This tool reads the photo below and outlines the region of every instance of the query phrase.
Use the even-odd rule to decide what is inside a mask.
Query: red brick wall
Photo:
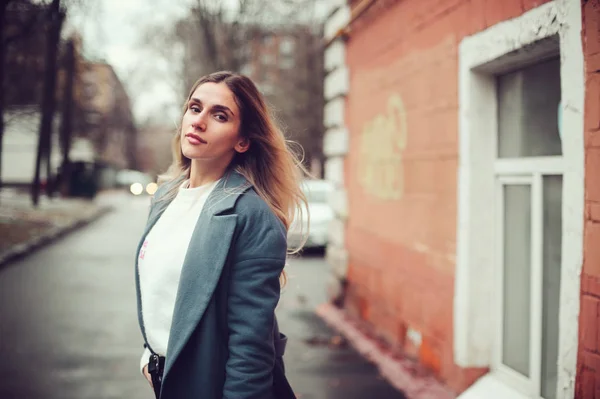
[[[584,258],[581,285],[581,304],[579,324],[579,344],[576,398],[600,398],[600,233],[600,0],[583,1],[583,30],[582,35],[586,74],[585,117],[584,125],[585,133],[585,151],[586,155],[585,166],[585,203],[586,209],[584,233]]]
[[[526,0],[381,0],[353,25],[347,48],[351,90],[346,105],[346,121],[351,135],[345,175],[349,199],[349,218],[346,232],[349,261],[347,309],[370,323],[391,343],[410,351],[411,344],[404,339],[408,328],[421,332],[422,344],[414,354],[450,386],[460,392],[484,370],[461,370],[453,363],[453,293],[456,243],[458,139],[458,45],[463,38],[501,21],[521,15],[525,11],[546,2]],[[402,112],[388,107],[388,100],[394,96],[402,100],[406,114],[406,130],[403,126]],[[366,127],[375,125],[370,134],[365,134]],[[386,154],[383,160],[373,154]],[[372,174],[364,176],[369,167]]]

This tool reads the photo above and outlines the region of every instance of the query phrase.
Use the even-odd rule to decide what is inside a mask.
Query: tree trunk
[[[5,31],[5,15],[8,2],[1,2],[0,7],[0,191],[3,185],[2,176],[2,158],[3,150],[4,128],[4,84],[5,54],[6,49],[4,33]]]
[[[32,201],[34,206],[38,206],[39,202],[40,188],[40,171],[43,158],[47,160],[47,187],[51,182],[51,171],[49,166],[50,160],[50,150],[52,142],[51,137],[55,106],[55,97],[57,66],[57,51],[64,15],[60,8],[60,0],[53,0],[48,13],[48,32],[46,48],[44,85],[41,109],[42,113],[38,141],[34,180],[32,186]]]
[[[60,136],[60,140],[62,155],[62,160],[60,170],[60,178],[57,183],[60,185],[62,194],[67,196],[70,195],[70,172],[71,166],[69,154],[71,148],[72,136],[73,102],[73,90],[75,75],[75,65],[74,44],[72,39],[67,42],[65,58],[65,79],[61,125]]]

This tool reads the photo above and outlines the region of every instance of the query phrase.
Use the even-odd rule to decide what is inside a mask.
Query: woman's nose
[[[206,128],[206,120],[207,114],[203,111],[199,113],[195,116],[195,117],[192,122],[192,126],[196,128],[201,130],[205,130]]]

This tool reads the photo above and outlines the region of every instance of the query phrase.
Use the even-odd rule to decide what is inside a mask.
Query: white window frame
[[[536,171],[517,174],[496,174],[496,194],[495,213],[496,245],[495,249],[496,264],[495,268],[496,278],[495,292],[500,295],[495,297],[496,332],[492,365],[493,369],[501,380],[520,391],[534,398],[541,398],[542,326],[543,298],[543,234],[544,230],[543,221],[543,176],[548,175],[563,175],[561,156],[557,157],[545,157],[543,167]],[[503,348],[503,300],[502,296],[504,280],[504,196],[503,188],[507,185],[526,185],[531,187],[531,246],[530,250],[531,258],[530,312],[531,318],[529,343],[530,351],[529,355],[530,375],[529,379],[502,363]],[[546,168],[546,164],[552,162],[556,165],[552,168]],[[514,163],[518,165],[521,159],[512,159]]]
[[[577,0],[554,0],[511,20],[502,22],[463,40],[459,48],[459,159],[458,190],[457,257],[455,280],[454,317],[454,362],[461,367],[490,367],[494,362],[494,342],[497,332],[495,323],[494,300],[490,295],[497,285],[494,226],[496,221],[490,206],[495,200],[496,172],[506,173],[527,168],[533,173],[550,173],[555,169],[564,170],[563,177],[561,286],[559,308],[559,337],[557,398],[573,398],[577,358],[580,275],[582,263],[584,207],[584,153],[583,130],[584,100],[584,69],[581,39],[581,3]],[[557,47],[550,39],[558,36],[561,61],[562,161],[510,160],[496,160],[497,107],[495,75],[541,60]],[[497,394],[480,385],[478,392],[487,392],[486,398],[496,398]],[[498,391],[498,381],[489,383]],[[528,51],[518,51],[526,46]]]
[[[500,158],[495,161],[494,166],[494,172],[496,176],[516,174],[543,174],[541,175],[563,174],[564,166],[563,156],[547,156],[545,157],[510,158]]]

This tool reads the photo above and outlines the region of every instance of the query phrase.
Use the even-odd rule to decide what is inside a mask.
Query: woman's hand
[[[151,387],[152,389],[153,387],[152,380],[150,375],[148,371],[148,364],[146,364],[143,369],[143,373],[145,377],[149,383]]]

